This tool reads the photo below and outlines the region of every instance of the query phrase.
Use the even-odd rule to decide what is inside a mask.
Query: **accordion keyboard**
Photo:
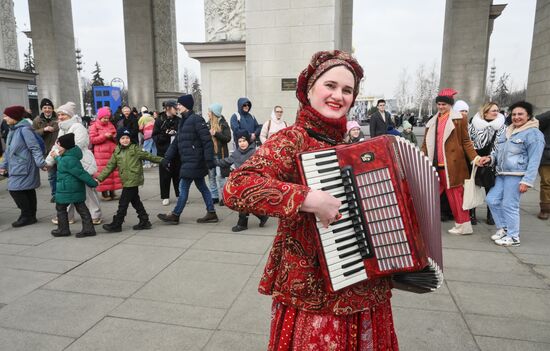
[[[357,197],[351,185],[351,173],[347,178],[340,168],[334,150],[303,155],[303,167],[306,177],[308,186],[312,189],[325,191],[339,199],[342,203],[340,210],[342,218],[325,229],[319,220],[316,224],[320,235],[332,286],[335,291],[367,279],[367,274],[362,260],[373,254],[366,238],[365,226],[361,215]]]

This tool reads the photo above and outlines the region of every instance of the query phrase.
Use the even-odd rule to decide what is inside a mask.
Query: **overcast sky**
[[[357,57],[364,68],[366,77],[365,94],[393,97],[400,72],[405,68],[412,76],[420,64],[428,66],[437,65],[439,71],[441,57],[445,4],[445,0],[354,0],[353,46]],[[108,82],[118,76],[126,82],[125,53],[122,0],[72,0],[74,32],[78,45],[82,50],[84,65],[83,76],[90,76],[96,61],[101,65],[103,78]],[[526,83],[528,71],[536,0],[507,0],[508,5],[501,16],[495,22],[489,54],[490,66],[495,59],[498,77],[505,72],[511,74],[513,89],[523,88]],[[200,42],[205,40],[203,0],[176,0],[177,42]],[[14,0],[17,25],[20,61],[23,65],[23,55],[29,42],[21,31],[30,29],[27,0]],[[200,68],[198,61],[189,58],[182,45],[178,44],[178,55],[180,76],[185,67],[199,76]],[[494,0],[494,3],[504,3],[506,0]]]

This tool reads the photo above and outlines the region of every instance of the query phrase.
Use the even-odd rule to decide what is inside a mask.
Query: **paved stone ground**
[[[236,234],[229,229],[236,223],[237,215],[224,207],[218,209],[220,223],[198,225],[194,221],[206,211],[198,192],[194,189],[179,226],[164,225],[155,220],[156,214],[171,209],[160,205],[157,169],[146,169],[146,185],[139,190],[153,221],[153,230],[136,232],[130,228],[138,220],[131,210],[121,234],[107,234],[98,226],[98,236],[90,238],[53,238],[49,231],[55,227],[49,222],[55,210],[49,202],[49,190],[45,184],[39,190],[39,224],[13,230],[10,224],[19,214],[6,190],[6,181],[0,183],[0,350],[80,351],[87,350],[266,350],[271,298],[257,294],[256,288],[277,223],[271,218],[265,228],[259,228],[257,219],[251,218],[250,230]],[[522,202],[522,246],[517,248],[500,248],[489,239],[494,229],[481,222],[472,236],[458,237],[443,233],[446,284],[435,293],[420,295],[395,291],[393,300],[396,328],[402,350],[550,350],[550,221],[542,222],[535,217],[538,210],[538,187],[527,193]],[[115,211],[116,202],[103,202],[104,219],[109,219]],[[73,231],[81,229],[78,218]],[[451,228],[451,223],[444,223],[444,230]],[[480,209],[480,218],[484,219],[484,211]]]

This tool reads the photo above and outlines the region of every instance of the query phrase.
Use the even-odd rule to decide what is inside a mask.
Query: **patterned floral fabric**
[[[387,304],[378,309],[371,309],[351,315],[341,316],[311,313],[303,311],[274,302],[272,308],[270,340],[268,346],[268,351],[316,351],[320,350],[335,351],[371,351],[378,350],[382,351],[393,350],[398,350],[398,345],[393,325],[391,306]]]
[[[262,147],[238,169],[231,174],[225,187],[224,200],[227,206],[237,211],[279,217],[279,225],[259,288],[260,293],[273,296],[274,300],[297,309],[321,314],[344,315],[352,315],[362,311],[380,309],[390,309],[391,285],[389,279],[372,280],[360,283],[333,293],[327,291],[325,278],[322,273],[317,254],[318,249],[314,237],[316,220],[314,214],[299,212],[309,190],[307,186],[299,184],[296,156],[299,152],[323,148],[331,145],[308,136],[306,129],[311,129],[340,143],[345,133],[346,120],[344,115],[341,119],[326,119],[307,105],[300,112],[294,125],[278,133],[276,137],[268,139]],[[383,328],[393,323],[389,313],[387,320],[376,321],[384,324]]]

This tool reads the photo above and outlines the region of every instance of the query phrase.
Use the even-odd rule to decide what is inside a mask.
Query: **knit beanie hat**
[[[248,143],[252,142],[250,140],[250,134],[248,131],[244,130],[238,130],[235,134],[235,138],[238,143],[238,141],[239,139],[244,137],[248,142]]]
[[[465,101],[461,100],[457,100],[453,106],[453,110],[457,112],[464,111],[469,111],[469,107],[467,103]]]
[[[409,129],[413,129],[412,128],[411,122],[410,124],[409,122],[405,120],[402,124],[403,130]]]
[[[71,118],[75,115],[76,111],[76,104],[73,102],[68,102],[63,105],[59,106],[56,111],[58,113],[63,113],[71,117]]]
[[[360,126],[358,122],[356,121],[348,121],[347,124],[347,133],[349,133],[352,129],[356,128],[360,128]]]
[[[44,106],[48,106],[52,107],[53,110],[54,106],[53,103],[50,99],[46,98],[43,98],[40,103],[40,108],[41,110]]]
[[[11,106],[6,108],[3,113],[5,115],[15,120],[20,121],[26,116],[26,111],[24,107],[23,106],[15,105],[16,106]]]
[[[307,67],[299,74],[297,85],[296,96],[302,105],[309,105],[307,94],[317,79],[330,69],[339,66],[343,66],[350,70],[354,77],[354,95],[352,105],[359,92],[359,84],[363,76],[363,69],[352,55],[346,52],[336,50],[331,51],[321,51],[314,54],[311,59]]]
[[[186,94],[188,95],[183,95],[178,98],[177,102],[185,107],[189,110],[192,110],[194,105],[194,100],[192,95],[190,94]]]
[[[74,147],[75,147],[75,137],[74,133],[69,133],[61,136],[57,139],[57,143],[66,150],[70,149]]]
[[[175,100],[168,100],[163,103],[163,107],[167,108],[169,107],[173,107],[175,108],[177,104],[177,101]]]
[[[454,97],[458,92],[451,88],[445,88],[441,90],[436,98],[436,103],[442,102],[450,105],[454,105]]]
[[[223,116],[222,115],[222,105],[218,103],[214,103],[209,106],[209,110],[215,115],[219,117]]]
[[[97,112],[97,119],[99,120],[104,117],[109,116],[110,116],[111,112],[109,108],[107,107],[101,107]]]
[[[117,142],[120,142],[121,137],[126,136],[128,136],[131,140],[131,132],[128,128],[122,127],[117,130],[117,133],[116,138]]]

